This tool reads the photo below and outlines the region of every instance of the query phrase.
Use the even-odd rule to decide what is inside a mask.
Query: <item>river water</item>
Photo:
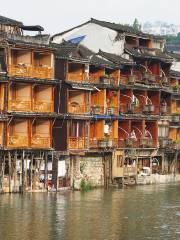
[[[153,239],[157,240],[180,239],[180,185],[176,184],[174,185],[154,185],[133,187],[122,190],[111,190],[107,191],[101,190],[95,190],[85,193],[76,192],[48,193],[39,193],[20,195],[0,195],[0,240],[64,240],[140,240]]]

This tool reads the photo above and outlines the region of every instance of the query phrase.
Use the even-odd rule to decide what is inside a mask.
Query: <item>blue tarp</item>
[[[83,40],[85,40],[83,39],[87,36],[86,35],[82,35],[84,36],[81,36],[74,38],[68,40],[68,42],[75,43],[73,44],[78,44]]]
[[[114,119],[122,120],[123,118],[123,117],[119,115],[120,116],[114,116],[100,115],[96,115],[92,117],[94,118],[92,119],[109,119],[116,120]]]

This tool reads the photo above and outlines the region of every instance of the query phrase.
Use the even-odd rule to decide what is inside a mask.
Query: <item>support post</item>
[[[48,155],[46,151],[45,156],[45,176],[44,174],[45,177],[44,182],[45,180],[44,185],[45,189],[48,190],[48,168],[47,161]]]
[[[22,160],[22,187],[21,192],[23,195],[24,191],[24,178],[25,180],[24,175],[24,159],[25,153],[23,149]]]
[[[11,167],[11,152],[8,152],[8,158],[9,172],[9,193],[13,192],[12,191],[11,186],[11,172],[12,174]]]

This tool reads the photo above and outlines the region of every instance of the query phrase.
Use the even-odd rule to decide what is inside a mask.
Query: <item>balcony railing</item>
[[[100,77],[100,82],[101,84],[114,85],[118,86],[119,82],[118,84],[118,77],[103,76]]]
[[[121,104],[120,105],[120,112],[123,113],[134,113],[139,114],[137,113],[142,113],[143,106],[142,105],[128,104],[123,103]]]
[[[128,75],[125,75],[121,74],[120,77],[120,83],[124,85],[127,85],[129,83],[129,79]]]
[[[85,138],[83,137],[69,137],[68,142],[69,149],[74,149],[72,150],[81,149],[85,149]]]
[[[156,147],[156,141],[152,139],[148,138],[135,139],[129,138],[127,139],[118,139],[118,147],[121,148],[138,148],[142,147],[147,148]]]
[[[10,147],[28,147],[28,137],[24,136],[16,135],[11,135],[13,136],[9,136],[8,139],[7,145]]]
[[[51,102],[39,101],[35,101],[33,105],[33,111],[40,112],[53,112],[54,110],[53,103]]]
[[[125,166],[127,167],[123,167],[123,175],[126,176],[133,176],[137,174],[137,170],[136,167],[130,166]]]
[[[68,81],[79,82],[88,82],[88,79],[85,78],[85,74],[83,73],[76,73],[70,72],[69,74],[68,72],[67,79]]]
[[[2,147],[3,143],[3,134],[1,132],[0,139],[0,147]]]
[[[100,76],[95,74],[89,74],[89,79],[90,83],[94,84],[92,83],[96,84],[99,84],[100,82]]]
[[[42,67],[30,66],[26,66],[25,64],[23,65],[9,65],[8,70],[10,76],[24,77],[33,78],[50,79],[54,78],[53,77],[53,71],[51,67]]]
[[[36,148],[50,148],[51,146],[51,138],[49,137],[43,137],[39,135],[34,135],[33,137],[32,135],[31,142],[31,147]]]
[[[91,138],[89,142],[90,149],[91,148],[116,148],[118,145],[118,139],[114,138]]]
[[[89,112],[89,106],[87,105],[81,105],[77,103],[73,102],[75,103],[69,103],[68,106],[68,111],[69,113],[78,114],[84,114],[88,112]]]
[[[106,112],[107,115],[118,115],[119,113],[119,108],[117,107],[107,107]]]
[[[151,114],[154,115],[155,113],[155,115],[159,114],[160,110],[160,106],[156,106],[152,104],[147,104],[143,106],[143,113],[147,114]]]
[[[104,114],[105,113],[105,109],[104,106],[98,105],[96,107],[96,105],[92,107],[91,106],[92,113],[95,115]]]
[[[31,105],[32,107],[31,101],[17,100],[9,100],[8,105],[9,103],[8,109],[14,111],[31,111]]]

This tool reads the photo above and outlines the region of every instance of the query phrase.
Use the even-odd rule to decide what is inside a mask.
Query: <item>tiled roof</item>
[[[173,77],[175,77],[179,79],[180,77],[180,72],[179,71],[171,70],[170,72],[170,76]]]
[[[117,65],[132,65],[135,63],[132,61],[124,58],[119,55],[114,54],[101,51],[100,49],[98,54],[103,57],[107,59]]]
[[[109,61],[98,56],[93,52],[87,48],[81,45],[76,44],[64,41],[62,44],[56,44],[57,50],[57,58],[62,59],[73,60],[71,61],[86,62],[95,65],[106,67],[114,68],[117,67],[113,62]]]
[[[123,33],[127,35],[131,35],[143,38],[147,38],[158,39],[164,40],[164,37],[157,35],[143,33],[143,32],[135,30],[132,26],[120,24],[108,22],[107,21],[103,21],[92,18],[90,20],[84,23],[67,30],[60,33],[58,33],[52,36],[51,40],[53,40],[54,37],[58,36],[62,36],[62,35],[67,33],[75,29],[85,25],[89,23],[94,23],[100,25],[100,26],[108,28],[118,32],[119,33]]]
[[[23,23],[9,18],[2,16],[0,16],[0,24],[6,25],[21,26],[23,25]]]
[[[163,52],[159,49],[146,48],[142,47],[137,47],[133,48],[125,48],[125,52],[131,55],[136,58],[142,58],[151,59],[155,59],[159,60],[163,62],[169,62],[169,63],[173,61],[173,59],[170,55],[165,52]]]

